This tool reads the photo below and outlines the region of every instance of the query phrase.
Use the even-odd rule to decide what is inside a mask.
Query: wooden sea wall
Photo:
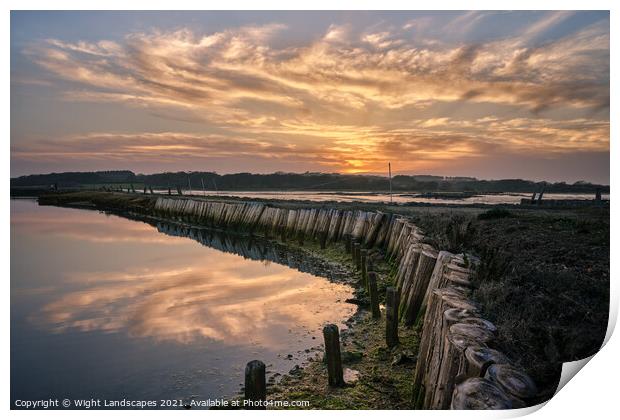
[[[391,225],[392,217],[380,212],[355,211],[324,208],[292,209],[271,206],[258,202],[223,202],[186,198],[157,197],[154,207],[155,216],[227,230],[234,230],[259,233],[267,237],[279,237],[283,239],[310,240],[319,240],[324,243],[337,242],[346,237],[350,237],[359,242],[365,247],[382,246],[388,237],[387,231]],[[401,243],[392,246],[394,252],[400,249]]]
[[[170,219],[214,227],[219,229],[252,232],[265,236],[297,241],[318,240],[321,245],[346,240],[351,248],[382,248],[386,256],[397,268],[394,281],[400,304],[397,313],[400,323],[408,327],[421,322],[422,330],[417,363],[413,377],[412,403],[418,409],[473,409],[518,408],[533,403],[537,390],[531,378],[512,366],[508,358],[494,348],[497,344],[497,333],[494,325],[481,317],[479,306],[471,300],[472,288],[471,276],[477,265],[475,258],[437,250],[424,241],[424,233],[405,217],[387,213],[319,208],[297,209],[282,208],[258,202],[222,202],[182,197],[158,197],[154,207],[156,215]]]

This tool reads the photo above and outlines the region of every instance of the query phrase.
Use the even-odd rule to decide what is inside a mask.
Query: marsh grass
[[[541,389],[543,398],[551,397],[557,386],[562,363],[590,356],[600,349],[606,330],[609,306],[609,212],[603,209],[593,209],[570,213],[535,211],[522,212],[494,209],[475,216],[449,212],[429,215],[419,214],[416,221],[437,246],[455,252],[471,252],[480,257],[481,262],[474,278],[475,289],[473,298],[481,304],[485,316],[498,326],[500,349],[533,377]]]

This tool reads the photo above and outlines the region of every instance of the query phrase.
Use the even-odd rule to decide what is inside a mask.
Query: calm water
[[[390,202],[390,194],[382,193],[354,192],[341,192],[283,191],[210,191],[192,190],[193,195],[215,195],[261,199],[302,200],[312,201],[367,202]],[[495,194],[482,194],[461,199],[453,198],[438,198],[414,197],[414,193],[393,193],[391,202],[400,204],[413,203],[454,204],[520,204],[521,198],[531,198],[532,194],[511,193]],[[546,199],[569,200],[594,200],[594,194],[570,194],[548,193],[542,198]],[[160,193],[167,193],[167,190],[155,190]],[[609,199],[609,195],[604,194],[602,199]],[[184,194],[188,194],[189,190],[183,190]]]
[[[274,262],[251,259],[270,258],[296,266],[295,257],[280,249],[276,252],[264,244],[254,245],[241,238],[222,237],[203,231],[189,231],[163,224],[157,226],[92,211],[39,206],[31,200],[11,200],[11,399],[80,398],[134,399],[185,398],[214,398],[235,394],[242,382],[244,365],[252,359],[262,359],[268,366],[268,371],[284,373],[303,361],[308,354],[304,350],[322,344],[321,326],[327,322],[341,323],[354,313],[355,306],[343,302],[351,295],[351,288]],[[207,247],[197,241],[215,246]]]

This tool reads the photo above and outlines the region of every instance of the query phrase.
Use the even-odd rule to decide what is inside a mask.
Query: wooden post
[[[266,399],[266,391],[265,364],[261,361],[257,360],[253,360],[246,365],[245,372],[245,397],[244,408],[249,409],[266,409],[266,407],[263,403]]]
[[[485,378],[490,380],[497,385],[511,397],[519,403],[524,402],[528,405],[532,405],[538,393],[537,387],[531,378],[523,372],[507,364],[492,364],[487,370],[485,374]]]
[[[351,258],[355,258],[355,241],[351,235],[350,233],[349,235],[349,240],[351,243]]]
[[[358,270],[361,269],[361,260],[360,247],[360,243],[356,242],[353,244],[353,248],[354,252],[353,258],[355,265]]]
[[[150,194],[154,194],[152,186],[149,186]]]
[[[372,316],[375,319],[379,319],[381,315],[379,307],[379,302],[377,288],[377,281],[375,272],[369,272],[368,275],[369,290],[371,306]]]
[[[399,344],[398,331],[398,319],[399,297],[398,290],[393,287],[388,287],[386,291],[386,343],[389,349]]]
[[[361,249],[360,251],[360,255],[361,277],[361,282],[364,287],[368,290],[367,269],[367,250],[365,249]]]
[[[503,354],[496,350],[480,346],[474,346],[472,347],[468,347],[465,352],[466,364],[466,375],[469,377],[484,377],[489,366],[496,364],[508,364],[509,362],[508,358]]]
[[[433,368],[434,372],[431,377],[438,378],[433,382],[435,385],[429,396],[427,407],[433,409],[448,409],[450,406],[453,390],[457,380],[457,376],[464,371],[466,365],[465,354],[466,347],[488,345],[494,338],[494,334],[487,329],[477,325],[461,323],[456,323],[449,327],[447,334],[443,338],[443,344],[440,343],[441,347],[441,354]],[[444,324],[449,324],[444,311]]]
[[[372,260],[369,258],[367,258],[366,265],[366,273],[373,271],[374,271],[374,266]]]
[[[476,309],[472,302],[468,301],[459,291],[453,288],[435,289],[431,294],[429,304],[425,314],[419,348],[420,348],[414,376],[412,401],[415,408],[432,409],[431,401],[438,375],[438,368],[441,364],[441,349],[443,345],[444,338],[447,334],[450,325],[444,317],[445,312],[452,308],[467,309],[474,313]]]
[[[426,294],[429,282],[435,266],[438,255],[435,251],[429,248],[424,250],[420,253],[415,273],[411,280],[409,289],[404,293],[403,300],[403,309],[401,316],[406,326],[413,326],[423,305],[423,300]]]
[[[326,247],[326,243],[328,234],[327,231],[320,233],[320,249],[325,249]]]
[[[344,385],[343,370],[342,365],[340,348],[339,331],[337,326],[333,324],[328,324],[323,328],[323,332],[325,345],[325,352],[328,368],[328,381],[329,385],[338,387]]]
[[[510,409],[514,407],[508,395],[498,386],[488,379],[480,378],[470,378],[456,385],[453,394],[450,408],[454,410],[478,410],[501,409]]]
[[[391,162],[388,162],[389,181],[389,188],[390,200],[390,204],[392,204],[392,190],[391,173]]]

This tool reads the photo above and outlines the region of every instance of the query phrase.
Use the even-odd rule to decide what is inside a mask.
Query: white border
[[[9,45],[10,31],[10,10],[45,10],[50,8],[64,10],[128,10],[143,9],[166,10],[344,10],[486,10],[508,9],[517,10],[611,10],[611,71],[617,68],[616,33],[620,23],[616,16],[618,9],[613,1],[591,0],[587,1],[561,0],[482,1],[474,2],[442,0],[418,3],[392,0],[373,1],[363,0],[332,0],[296,1],[270,0],[256,1],[230,0],[214,3],[184,0],[166,1],[159,0],[143,1],[98,0],[86,2],[77,0],[37,1],[19,1],[9,0],[3,2],[5,10],[2,20],[2,53],[3,95],[2,130],[4,134],[3,179],[6,194],[1,210],[3,218],[8,225],[10,219],[8,190],[10,177],[10,97],[9,93],[10,81]],[[579,374],[577,379],[571,381],[543,408],[530,415],[534,419],[560,418],[564,419],[601,418],[611,418],[616,410],[615,405],[617,380],[620,372],[617,356],[620,352],[619,338],[612,336],[601,352],[595,356]],[[395,412],[385,413],[373,411],[342,411],[332,412],[300,411],[295,413],[279,411],[253,412],[254,416],[262,418],[273,417],[315,418],[335,415],[341,418],[370,419],[380,415],[387,415],[399,418],[440,418],[476,419],[513,417],[526,414],[523,410],[509,412]],[[6,235],[2,245],[2,256],[6,275],[4,280],[2,336],[6,338],[0,350],[4,375],[0,390],[0,397],[5,410],[9,410],[10,353],[9,348],[10,285],[10,235]],[[11,411],[9,416],[23,418],[38,418],[44,416],[55,418],[109,418],[109,412],[58,411],[54,412]],[[192,417],[227,418],[247,415],[249,412],[227,412],[213,411],[207,412],[187,411],[182,414]],[[615,274],[618,257],[617,235],[618,231],[617,224],[612,220],[611,255],[611,272]],[[612,277],[612,306],[608,339],[616,321],[618,306],[618,282]],[[172,413],[165,411],[135,411],[121,413],[133,417],[168,418]],[[615,165],[611,165],[611,195],[618,198],[617,180],[618,174]],[[618,131],[611,111],[611,144],[615,143]],[[611,90],[612,106],[618,92],[618,83],[612,77]],[[616,148],[611,146],[611,162],[619,158]],[[618,216],[613,206],[612,215]]]

